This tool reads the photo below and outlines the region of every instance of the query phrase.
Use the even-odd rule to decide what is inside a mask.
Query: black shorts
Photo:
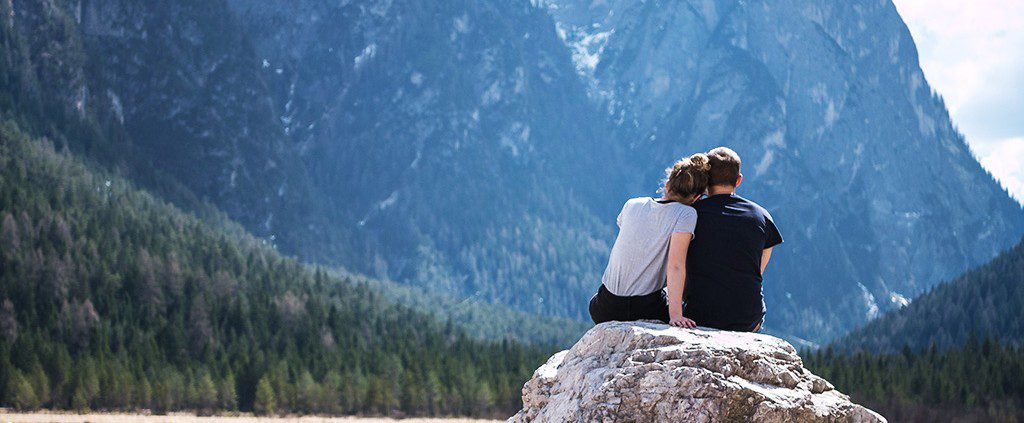
[[[602,283],[597,293],[590,299],[589,310],[591,317],[595,324],[612,321],[657,320],[667,324],[669,317],[666,296],[662,289],[646,295],[638,296],[618,296],[610,293]]]
[[[738,320],[734,320],[729,323],[724,322],[720,319],[716,319],[714,315],[709,316],[694,309],[689,302],[684,305],[683,316],[690,319],[694,320],[698,326],[728,331],[745,332],[759,332],[762,328],[766,316],[763,314],[756,318]]]

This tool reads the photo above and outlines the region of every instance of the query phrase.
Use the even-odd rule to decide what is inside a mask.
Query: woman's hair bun
[[[668,192],[684,198],[704,193],[707,187],[710,169],[711,167],[709,157],[703,153],[697,153],[679,160],[672,167],[666,168],[666,178],[665,183]]]
[[[703,153],[696,153],[689,157],[692,166],[701,171],[706,172],[710,171],[710,161],[707,155]]]

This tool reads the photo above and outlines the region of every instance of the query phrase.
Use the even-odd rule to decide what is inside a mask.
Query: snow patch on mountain
[[[360,54],[353,59],[353,66],[355,70],[359,70],[364,67],[367,62],[375,57],[377,52],[377,43],[371,43],[362,50]]]
[[[858,282],[857,284],[861,290],[862,296],[863,301],[866,308],[866,320],[871,320],[878,316],[879,312],[879,308],[876,300],[874,296],[863,283]]]

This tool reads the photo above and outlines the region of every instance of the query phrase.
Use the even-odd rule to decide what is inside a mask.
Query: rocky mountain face
[[[581,317],[580,296],[594,288],[613,228],[595,217],[596,204],[604,204],[625,191],[608,191],[601,180],[622,181],[621,171],[608,167],[619,149],[609,147],[607,126],[595,112],[546,11],[521,1],[369,1],[330,3],[309,0],[284,4],[273,1],[239,1],[232,4],[256,46],[280,119],[318,194],[332,203],[331,225],[354,247],[342,257],[318,256],[359,270],[436,289],[507,303],[531,311]]]
[[[905,305],[908,298],[993,256],[1014,243],[1024,229],[1021,210],[979,165],[952,123],[942,100],[928,85],[919,66],[914,41],[891,2],[739,1],[621,1],[553,0],[549,7],[592,98],[610,115],[638,161],[652,164],[640,186],[656,182],[658,160],[728,144],[743,156],[745,180],[739,192],[760,203],[773,213],[786,239],[768,270],[765,288],[769,327],[783,334],[815,340],[829,338],[888,309]]]
[[[289,248],[309,246],[303,242],[313,238],[305,226],[321,219],[304,180],[305,176],[269,102],[270,98],[251,47],[226,4],[215,2],[140,3],[128,1],[14,1],[3,3],[4,85],[4,115],[110,167],[116,167],[148,188],[192,210],[212,204],[260,236],[283,235]]]
[[[86,88],[89,97],[101,97],[101,101],[109,101],[113,119],[123,126],[142,161],[166,173],[258,233],[269,236],[283,231],[282,227],[302,227],[301,222],[288,220],[309,204],[309,194],[296,156],[286,141],[250,43],[224,3],[218,2],[175,2],[143,3],[128,1],[81,1],[74,10],[88,61]]]
[[[744,156],[746,180],[740,192],[770,209],[786,238],[767,273],[768,329],[792,339],[824,341],[991,257],[1024,234],[1024,213],[975,161],[921,72],[912,40],[890,1],[822,4],[810,1],[469,1],[353,0],[338,2],[253,0],[157,3],[78,0],[0,2],[3,37],[3,116],[30,116],[38,132],[71,134],[62,143],[129,170],[156,192],[211,203],[288,254],[434,290],[511,305],[519,310],[584,318],[586,298],[596,289],[615,231],[613,218],[626,197],[654,194],[662,169],[677,157],[723,143]]]
[[[536,371],[523,390],[523,409],[508,422],[589,422],[593,421],[694,422],[724,422],[745,421],[768,422],[886,422],[880,415],[852,402],[828,382],[805,369],[794,348],[783,340],[765,335],[711,330],[674,328],[667,325],[638,322],[610,322],[595,326],[571,349],[557,353]]]

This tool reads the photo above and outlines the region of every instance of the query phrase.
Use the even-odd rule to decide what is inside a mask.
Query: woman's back
[[[636,296],[649,294],[662,289],[666,282],[666,265],[669,243],[672,233],[678,232],[693,233],[697,216],[696,212],[692,207],[676,202],[656,200],[650,197],[638,197],[626,202],[617,220],[620,230],[610,255],[608,264],[601,281],[608,291],[617,296]]]

